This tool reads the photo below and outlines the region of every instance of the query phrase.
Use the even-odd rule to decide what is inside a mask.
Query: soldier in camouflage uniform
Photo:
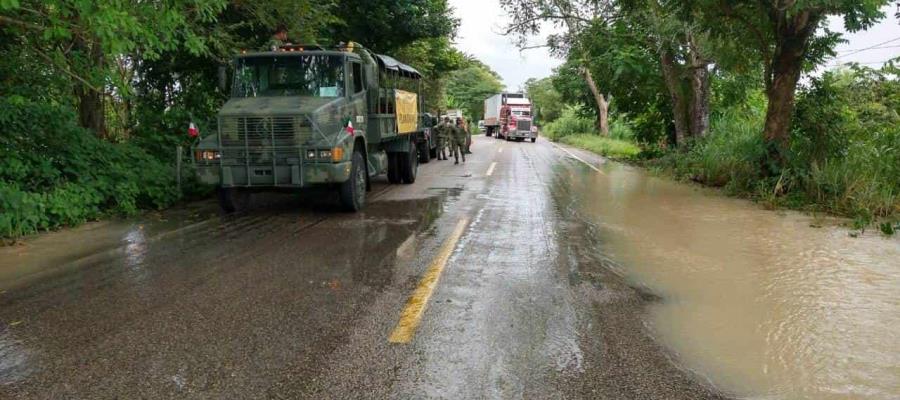
[[[449,146],[451,137],[452,136],[453,126],[451,125],[449,117],[444,117],[443,121],[434,128],[438,142],[438,150],[437,152],[438,160],[447,160],[448,156],[445,152]]]
[[[465,152],[464,152],[466,144],[467,133],[463,124],[462,118],[457,118],[456,122],[456,126],[453,127],[453,136],[451,139],[451,149],[455,160],[455,164],[459,164],[459,158],[462,157],[462,160],[465,164]]]
[[[292,44],[289,41],[286,27],[283,25],[279,25],[276,30],[272,37],[266,45],[266,50],[271,51],[278,51],[281,46]]]

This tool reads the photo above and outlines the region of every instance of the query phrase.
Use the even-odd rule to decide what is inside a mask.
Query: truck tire
[[[250,193],[239,188],[231,187],[217,187],[217,196],[220,207],[223,212],[227,214],[243,211],[248,208],[250,201]]]
[[[424,163],[429,163],[431,158],[429,148],[429,140],[425,140],[420,142],[417,148],[418,155],[419,159],[419,163],[426,164]]]
[[[387,152],[388,162],[388,170],[387,175],[389,183],[393,184],[397,184],[401,183],[399,162],[398,160],[401,153],[391,152]]]
[[[345,211],[352,212],[356,212],[361,210],[365,206],[366,184],[367,175],[364,158],[360,151],[354,151],[351,161],[351,170],[348,180],[340,184],[339,191],[340,201]]]
[[[492,135],[492,131],[489,127],[485,129],[485,134],[487,137],[491,137]]]
[[[537,138],[533,138],[535,137],[531,138],[531,142],[534,143],[535,143]]]
[[[416,179],[419,158],[417,154],[417,146],[410,146],[410,151],[407,153],[397,153],[399,161],[401,180],[402,178],[403,183],[410,184],[414,183]]]

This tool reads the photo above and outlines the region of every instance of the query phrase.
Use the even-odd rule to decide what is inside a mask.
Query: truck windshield
[[[344,67],[342,57],[327,55],[292,55],[288,56],[266,56],[241,58],[237,60],[233,89],[233,97],[292,96],[337,97],[343,96]]]
[[[516,116],[522,116],[526,117],[530,116],[530,111],[526,110],[512,110],[512,114]]]

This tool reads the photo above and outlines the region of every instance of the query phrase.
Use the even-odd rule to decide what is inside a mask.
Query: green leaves
[[[483,118],[484,106],[484,100],[492,95],[501,92],[504,86],[498,78],[497,74],[481,63],[470,61],[468,67],[452,72],[448,80],[447,86],[448,106],[451,101],[457,104],[471,120],[476,121]]]
[[[20,1],[18,0],[0,0],[0,11],[9,10],[20,7]]]

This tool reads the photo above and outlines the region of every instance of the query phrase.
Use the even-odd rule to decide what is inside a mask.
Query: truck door
[[[361,62],[353,59],[349,59],[349,63],[350,79],[348,79],[348,90],[352,110],[351,121],[355,129],[369,132],[366,128],[367,124],[367,82],[363,66]]]

